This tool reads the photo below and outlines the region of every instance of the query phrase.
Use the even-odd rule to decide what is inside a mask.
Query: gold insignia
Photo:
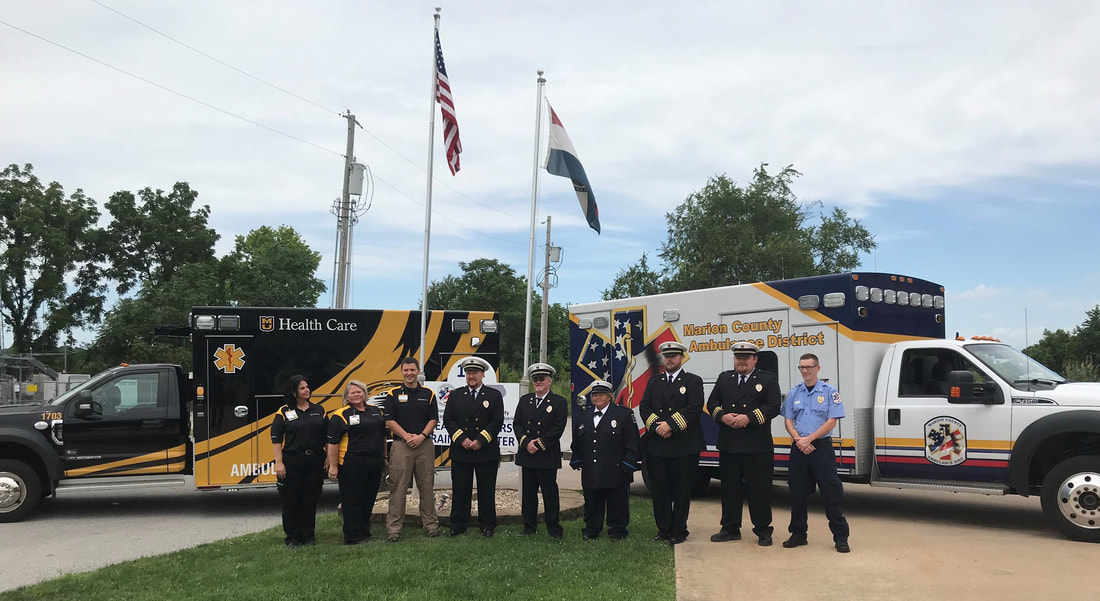
[[[685,386],[681,386],[679,390],[679,391],[681,394],[685,394],[686,392],[686,388]]]
[[[488,400],[486,400],[482,402],[484,408],[489,408],[490,404]]]
[[[552,413],[552,406],[551,406],[548,404],[546,411],[548,413]]]
[[[761,392],[763,387],[762,386],[762,385],[758,383],[755,388],[757,392]]]
[[[617,426],[617,421],[613,419],[611,422],[611,426],[612,428],[616,428]]]
[[[817,399],[818,404],[822,404],[824,401],[824,397],[823,395],[819,395]]]

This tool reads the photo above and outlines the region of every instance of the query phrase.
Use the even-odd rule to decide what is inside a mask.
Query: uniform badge
[[[755,388],[757,392],[761,392],[763,388],[762,386],[763,385],[758,383]]]
[[[552,406],[551,406],[548,404],[546,411],[548,413],[552,413]]]
[[[357,414],[352,414],[349,418],[349,425],[358,425],[360,422],[360,416]]]
[[[407,402],[409,398],[407,394],[403,393],[399,395],[398,396],[398,401],[401,402]]]
[[[834,391],[832,398],[834,404],[841,404],[842,402],[840,395],[838,391]]]
[[[679,390],[679,391],[681,394],[685,394],[686,392],[686,388],[685,386],[681,386]]]
[[[294,410],[290,410],[284,413],[287,421],[293,421],[297,419],[298,417],[297,412]]]
[[[489,408],[490,404],[488,400],[484,400],[482,404],[484,408]]]
[[[819,395],[817,399],[818,404],[822,404],[823,403],[825,398],[823,395]]]
[[[616,428],[617,426],[617,421],[613,419],[611,422],[611,426],[612,428]]]

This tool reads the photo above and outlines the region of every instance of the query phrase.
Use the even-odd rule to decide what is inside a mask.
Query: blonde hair
[[[364,402],[367,400],[368,392],[366,385],[360,381],[356,380],[349,380],[346,385],[343,395],[343,405],[349,405],[348,398],[348,391],[353,386],[357,387],[364,392]]]

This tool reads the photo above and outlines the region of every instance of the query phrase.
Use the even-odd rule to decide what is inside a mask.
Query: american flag
[[[444,139],[448,164],[453,176],[460,170],[460,155],[462,151],[456,114],[437,29],[435,37],[436,71],[437,76],[436,99],[441,107],[442,118],[444,122]]]

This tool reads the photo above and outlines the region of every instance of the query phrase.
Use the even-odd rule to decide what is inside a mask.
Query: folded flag
[[[579,160],[576,152],[561,122],[552,107],[550,107],[549,149],[545,168],[549,173],[571,179],[582,210],[590,227],[598,233],[601,231],[597,205],[584,169]]]

